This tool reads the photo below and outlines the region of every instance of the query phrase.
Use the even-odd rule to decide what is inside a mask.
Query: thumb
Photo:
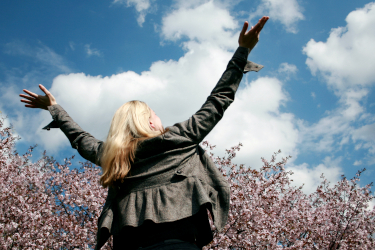
[[[50,93],[42,84],[39,84],[39,88],[48,96]]]

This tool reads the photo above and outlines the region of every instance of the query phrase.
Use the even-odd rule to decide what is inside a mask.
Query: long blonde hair
[[[113,117],[106,141],[105,141],[103,150],[100,161],[103,172],[102,176],[100,178],[100,184],[104,187],[113,186],[114,182],[118,180],[121,180],[128,175],[131,165],[135,158],[135,152],[140,143],[145,140],[165,133],[169,131],[169,129],[165,130],[162,132],[152,130],[149,123],[149,119],[151,116],[151,110],[147,104],[141,101],[133,100],[124,104],[118,109]]]

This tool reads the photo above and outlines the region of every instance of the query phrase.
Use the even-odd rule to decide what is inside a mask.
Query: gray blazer
[[[162,135],[146,140],[137,148],[135,160],[131,168],[131,176],[125,178],[123,184],[108,189],[108,196],[98,221],[97,243],[95,249],[100,249],[111,235],[117,235],[124,226],[139,226],[146,220],[151,220],[156,223],[171,222],[192,216],[199,211],[200,206],[207,204],[216,226],[219,231],[226,225],[228,215],[230,198],[229,185],[208,155],[199,145],[221,119],[225,111],[233,101],[243,75],[249,71],[258,71],[264,66],[247,61],[249,50],[240,46],[234,54],[221,78],[201,108],[191,117],[187,120],[169,127],[170,131]],[[47,107],[54,121],[42,129],[60,128],[68,138],[73,148],[77,149],[82,157],[100,166],[100,154],[104,143],[80,128],[59,104]]]

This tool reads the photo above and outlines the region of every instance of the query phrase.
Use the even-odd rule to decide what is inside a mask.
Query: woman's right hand
[[[48,110],[47,106],[51,106],[57,104],[57,103],[53,95],[41,84],[39,84],[39,88],[47,95],[42,96],[34,93],[25,89],[23,89],[24,92],[28,94],[29,95],[21,94],[19,96],[27,99],[28,100],[21,99],[21,103],[22,102],[29,104],[24,106],[30,108],[38,108]]]
[[[257,43],[259,39],[259,35],[263,27],[269,18],[268,16],[263,16],[258,22],[255,26],[251,27],[251,29],[246,33],[248,26],[249,25],[247,21],[245,22],[242,30],[240,34],[238,42],[239,42],[239,46],[248,48],[251,50],[254,48]]]

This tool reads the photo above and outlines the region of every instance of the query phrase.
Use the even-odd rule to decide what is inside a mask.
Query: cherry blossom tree
[[[291,171],[285,171],[285,165],[290,157],[283,158],[280,162],[275,161],[279,152],[274,154],[270,161],[263,159],[263,165],[259,170],[242,165],[238,167],[231,162],[242,144],[227,150],[228,157],[216,157],[209,151],[209,155],[231,185],[231,201],[228,222],[224,229],[219,233],[210,220],[214,235],[214,240],[205,249],[374,249],[375,209],[367,206],[374,197],[370,192],[371,184],[362,187],[358,186],[359,177],[364,170],[359,171],[353,179],[348,180],[344,177],[332,187],[323,174],[322,181],[314,193],[307,195],[302,192],[302,187],[292,186]],[[15,144],[19,137],[14,136],[11,127],[3,127],[4,119],[0,119],[0,249],[92,249],[96,241],[97,220],[106,199],[107,191],[99,185],[100,168],[89,162],[80,163],[80,168],[71,168],[73,156],[64,160],[62,165],[44,153],[40,160],[33,163],[30,159],[34,146],[21,156],[15,150]],[[212,150],[215,146],[206,141],[200,145]],[[110,239],[102,249],[112,249],[112,239]]]
[[[358,172],[354,178],[349,181],[343,175],[341,180],[332,187],[323,174],[321,183],[313,194],[307,195],[302,192],[302,186],[296,187],[291,184],[293,171],[286,171],[284,167],[290,157],[283,158],[281,162],[276,162],[276,157],[281,151],[274,154],[269,162],[262,157],[263,166],[258,170],[235,165],[230,162],[236,155],[236,150],[240,150],[241,142],[239,145],[227,150],[228,158],[213,157],[213,153],[209,153],[211,158],[230,183],[231,191],[231,203],[228,222],[224,229],[219,233],[211,223],[214,230],[214,240],[205,249],[375,249],[374,235],[375,227],[375,207],[368,209],[369,203],[375,197],[369,193],[372,183],[362,188],[358,187],[359,178],[364,169]],[[211,149],[215,148],[206,141],[202,144]]]
[[[14,150],[16,140],[21,138],[13,136],[11,127],[3,128],[4,118],[0,122],[0,200],[0,249],[90,249],[95,245],[96,239],[97,221],[106,197],[106,190],[99,185],[98,178],[100,171],[98,167],[88,162],[81,163],[80,169],[70,169],[72,157],[64,160],[64,164],[60,164],[44,153],[42,158],[33,164],[30,160],[34,147],[30,147],[27,153],[21,156]],[[111,249],[111,241],[110,241],[101,249]]]

